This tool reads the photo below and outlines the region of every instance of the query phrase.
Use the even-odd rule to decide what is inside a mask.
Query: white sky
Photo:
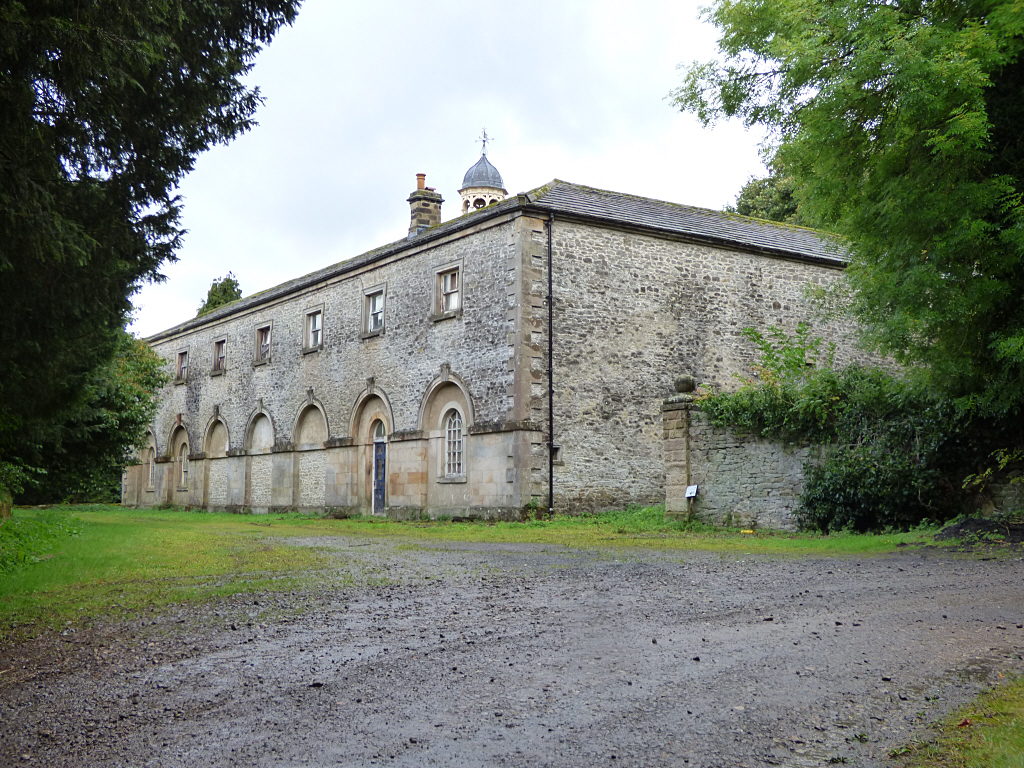
[[[481,128],[493,137],[487,156],[500,172],[511,195],[556,179],[714,209],[732,201],[747,178],[764,173],[758,150],[762,137],[734,122],[703,130],[693,117],[675,111],[665,97],[681,80],[676,64],[715,59],[717,30],[697,19],[700,0],[520,0],[516,3],[392,0],[306,0],[293,27],[283,29],[259,58],[249,80],[259,86],[266,102],[256,115],[260,125],[230,144],[206,152],[183,183],[185,240],[177,263],[165,266],[166,283],[146,286],[135,296],[134,332],[145,337],[195,316],[213,280],[233,271],[246,296],[406,236],[409,222],[408,196],[420,171],[444,197],[443,218],[450,219],[460,212],[459,188],[465,171],[479,158]]]

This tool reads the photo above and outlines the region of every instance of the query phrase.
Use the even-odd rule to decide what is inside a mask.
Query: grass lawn
[[[1024,764],[1024,679],[1011,682],[981,696],[972,704],[957,711],[935,726],[936,736],[934,740],[911,745],[895,750],[891,754],[896,765],[902,768],[1021,768]]]
[[[643,548],[667,550],[707,550],[745,555],[864,555],[887,552],[901,545],[932,542],[931,530],[880,536],[837,534],[829,536],[721,529],[663,519],[663,508],[656,507],[520,523],[454,523],[450,521],[396,522],[379,518],[329,519],[293,514],[255,516],[178,510],[132,510],[113,506],[87,505],[43,510],[20,508],[0,530],[0,639],[102,618],[126,618],[162,605],[208,599],[232,593],[292,588],[311,578],[323,579],[330,560],[317,548],[287,546],[289,537],[384,537],[415,542],[446,541],[541,543],[577,548]]]

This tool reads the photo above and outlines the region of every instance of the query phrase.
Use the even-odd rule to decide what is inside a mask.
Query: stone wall
[[[764,329],[774,324],[792,332],[801,321],[808,321],[825,343],[836,342],[840,365],[859,357],[847,324],[817,321],[805,293],[809,287],[827,285],[842,274],[836,267],[641,234],[557,219],[554,226],[555,318],[554,358],[555,412],[555,443],[561,445],[563,463],[555,468],[557,507],[576,512],[662,502],[665,498],[661,403],[673,390],[673,378],[680,373],[690,374],[702,383],[724,389],[734,389],[760,355],[752,343],[741,335],[745,327]]]
[[[678,402],[679,398],[671,398],[662,405],[665,460],[666,516],[684,518],[691,516],[716,524],[752,528],[796,530],[794,515],[803,486],[805,463],[822,457],[820,446],[786,444],[711,425],[705,415],[690,402]],[[698,495],[692,501],[685,498],[686,487],[698,485]]]
[[[237,510],[310,509],[369,512],[372,495],[372,419],[383,419],[389,440],[387,498],[398,516],[454,512],[510,518],[534,497],[531,446],[541,441],[530,417],[535,407],[531,361],[538,349],[534,337],[544,298],[533,295],[535,252],[543,246],[533,235],[544,224],[520,215],[488,219],[453,236],[431,241],[414,239],[391,254],[272,301],[244,300],[239,310],[157,335],[151,342],[173,379],[179,353],[188,351],[190,368],[184,381],[166,384],[149,441],[159,460],[155,481],[150,485],[144,462],[126,468],[123,503],[141,506],[178,505]],[[431,398],[449,402],[456,390],[458,406],[464,411],[467,471],[456,483],[438,478],[440,431]],[[461,303],[457,312],[438,313],[437,270],[455,266],[460,270]],[[364,302],[367,289],[384,286],[386,326],[381,334],[367,333]],[[187,432],[191,463],[187,488],[179,488],[180,463],[172,453],[171,435]],[[322,345],[306,349],[305,320],[311,310],[322,311]],[[323,433],[308,446],[300,433],[311,408],[322,414]],[[256,329],[271,324],[270,362],[255,363]],[[225,371],[212,371],[215,343],[226,341]]]
[[[786,443],[712,425],[689,395],[676,395],[664,401],[662,408],[666,516],[677,518],[695,517],[715,524],[754,528],[796,530],[794,515],[803,487],[805,465],[824,459],[824,447],[815,445]],[[1024,513],[1024,483],[1012,481],[1022,476],[1022,468],[1012,467],[986,486],[978,510],[985,516]],[[698,495],[691,501],[685,497],[687,486],[698,485]]]
[[[555,468],[555,506],[569,513],[661,502],[665,495],[661,402],[672,390],[672,376],[683,371],[714,387],[731,388],[757,358],[757,349],[741,335],[744,328],[778,325],[790,331],[805,320],[828,342],[838,343],[840,364],[856,356],[844,326],[816,322],[805,294],[808,287],[828,284],[840,275],[839,265],[689,242],[671,233],[653,234],[579,217],[556,218],[552,231],[554,339],[548,339],[548,221],[534,210],[508,208],[508,212],[469,214],[456,230],[421,236],[306,278],[289,294],[287,285],[241,301],[238,307],[160,334],[151,341],[173,375],[177,354],[189,351],[188,379],[166,385],[150,441],[160,461],[155,481],[149,485],[144,462],[127,468],[123,500],[143,506],[174,504],[231,509],[302,508],[368,512],[371,498],[371,412],[386,423],[389,444],[387,497],[397,516],[458,513],[508,517],[530,504],[547,502],[549,342],[553,350],[554,442],[562,452]],[[465,411],[467,476],[454,482],[439,476],[441,405],[457,401]],[[437,271],[454,265],[462,270],[463,301],[458,312],[436,313]],[[385,332],[368,334],[364,325],[364,297],[371,286],[386,291]],[[173,481],[181,465],[169,442],[186,431],[192,460],[187,489]],[[304,320],[315,308],[323,312],[323,345],[304,350]],[[256,330],[272,323],[270,362],[254,364]],[[301,426],[312,408],[319,412],[317,439],[304,445]],[[220,339],[227,343],[226,371],[212,372],[213,349]]]

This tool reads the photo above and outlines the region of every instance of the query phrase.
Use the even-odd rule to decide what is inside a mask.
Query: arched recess
[[[311,398],[301,409],[293,426],[292,441],[298,451],[296,458],[298,465],[297,480],[299,485],[297,496],[299,507],[310,509],[322,508],[325,502],[326,462],[325,453],[322,449],[329,436],[328,423],[321,404]]]
[[[326,414],[321,404],[314,400],[302,406],[295,420],[292,432],[294,445],[301,449],[322,448],[329,436],[329,428]]]
[[[204,507],[224,508],[228,502],[228,494],[229,476],[227,455],[230,448],[230,439],[227,426],[223,420],[216,416],[211,419],[207,427],[204,443],[204,452],[206,456],[206,471],[204,475],[203,501]]]
[[[248,455],[246,459],[246,481],[245,504],[254,510],[262,511],[269,510],[272,502],[273,457],[271,452],[275,442],[275,428],[269,414],[260,407],[251,415],[246,432],[245,447]]]
[[[156,479],[156,459],[159,454],[158,451],[155,433],[151,430],[147,430],[143,443],[142,454],[141,456],[143,467],[142,483],[145,488],[150,489],[154,488]]]
[[[224,421],[218,417],[214,417],[207,426],[206,437],[204,443],[204,452],[208,458],[219,458],[226,457],[227,453],[230,448],[230,440],[228,428]]]
[[[419,429],[429,433],[444,429],[443,421],[448,411],[455,407],[461,414],[466,429],[475,422],[475,414],[473,406],[473,399],[464,381],[456,375],[450,374],[435,378],[428,387],[421,402],[418,423]]]
[[[178,491],[183,491],[188,488],[190,469],[191,442],[185,427],[179,424],[173,428],[168,444],[171,458],[171,473],[169,488]]]
[[[257,454],[270,453],[275,441],[275,430],[272,419],[264,410],[260,409],[251,415],[246,431],[245,448],[248,452]]]
[[[369,445],[374,442],[372,426],[375,420],[383,420],[388,436],[394,431],[393,413],[390,402],[385,392],[376,386],[371,390],[364,390],[357,399],[351,413],[349,434],[355,444]]]
[[[380,388],[372,387],[361,393],[353,408],[350,423],[350,433],[355,447],[355,458],[357,495],[363,508],[372,513],[383,514],[390,500],[387,482],[389,476],[388,437],[394,430],[393,412],[387,395]]]

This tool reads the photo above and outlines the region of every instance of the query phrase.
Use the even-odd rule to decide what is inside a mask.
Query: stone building
[[[756,352],[740,332],[746,327],[793,326],[812,317],[804,290],[834,280],[845,264],[829,243],[811,230],[555,181],[529,192],[507,197],[498,171],[484,156],[466,175],[461,192],[464,215],[441,224],[441,196],[418,175],[407,238],[256,294],[157,334],[147,340],[166,361],[172,378],[161,394],[158,414],[137,463],[126,469],[122,503],[143,508],[167,504],[254,512],[291,509],[421,516],[517,517],[526,508],[547,506],[550,477],[556,510],[581,511],[665,500],[660,406],[680,372],[728,388],[747,369]],[[841,362],[852,350],[841,327],[815,322],[815,331],[839,346]]]

